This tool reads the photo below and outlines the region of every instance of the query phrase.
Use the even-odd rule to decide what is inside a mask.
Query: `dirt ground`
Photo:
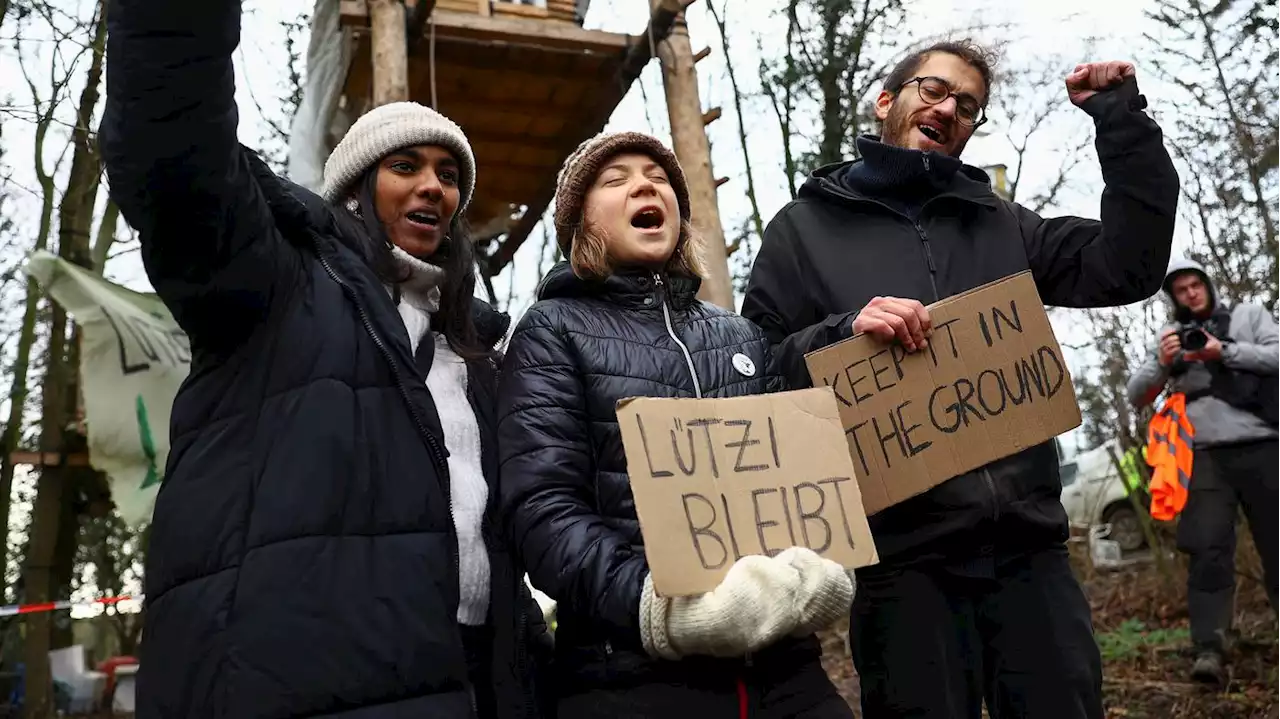
[[[1219,691],[1190,683],[1191,653],[1186,605],[1185,558],[1166,552],[1163,575],[1157,562],[1149,559],[1120,570],[1095,570],[1088,562],[1084,544],[1072,544],[1073,564],[1091,602],[1096,635],[1103,658],[1103,689],[1107,719],[1259,719],[1279,716],[1277,697],[1280,687],[1277,677],[1277,626],[1260,580],[1262,567],[1249,541],[1242,541],[1236,567],[1239,575],[1235,630],[1236,638],[1228,667],[1230,683]],[[823,634],[824,666],[859,718],[858,679],[847,650],[846,624]]]

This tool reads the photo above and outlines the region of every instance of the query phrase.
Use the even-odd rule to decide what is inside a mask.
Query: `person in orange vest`
[[[1129,380],[1128,396],[1137,407],[1148,405],[1167,389],[1175,409],[1182,401],[1192,430],[1192,459],[1185,506],[1177,527],[1178,548],[1189,555],[1188,597],[1192,639],[1197,653],[1191,676],[1197,681],[1220,684],[1224,681],[1225,637],[1230,628],[1234,597],[1237,506],[1243,508],[1264,566],[1266,586],[1272,607],[1276,608],[1278,523],[1280,511],[1276,466],[1280,459],[1277,435],[1277,366],[1280,362],[1277,325],[1271,313],[1260,305],[1240,303],[1230,307],[1220,300],[1203,266],[1189,260],[1176,260],[1168,271],[1163,288],[1173,302],[1175,322],[1161,331],[1155,350]],[[1176,450],[1186,440],[1170,438],[1165,448]],[[1183,423],[1169,423],[1167,429],[1186,434]]]

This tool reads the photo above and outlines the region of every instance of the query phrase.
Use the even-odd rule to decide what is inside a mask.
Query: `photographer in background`
[[[1187,501],[1176,532],[1179,549],[1189,555],[1188,598],[1192,639],[1197,654],[1191,677],[1197,681],[1216,684],[1224,682],[1224,638],[1230,627],[1234,603],[1237,505],[1242,505],[1264,566],[1266,586],[1272,607],[1276,608],[1278,508],[1277,477],[1277,369],[1278,359],[1277,326],[1269,311],[1257,304],[1238,304],[1230,309],[1219,300],[1203,266],[1189,260],[1176,260],[1171,266],[1163,286],[1173,302],[1175,324],[1162,330],[1153,356],[1133,375],[1128,386],[1129,399],[1139,407],[1152,403],[1164,388],[1185,395],[1187,416],[1194,428],[1192,469]]]

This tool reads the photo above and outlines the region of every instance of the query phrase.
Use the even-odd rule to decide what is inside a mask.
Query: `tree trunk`
[[[59,210],[59,256],[84,267],[91,268],[89,236],[101,167],[89,128],[99,96],[105,46],[107,0],[100,0],[96,12],[92,57],[80,97],[72,137],[74,149],[71,166]],[[76,500],[75,484],[82,472],[63,463],[56,467],[42,467],[32,514],[29,555],[24,578],[27,602],[45,602],[63,598],[53,594],[69,591],[73,561],[68,564],[67,536],[74,544],[78,519],[73,509],[63,505]],[[41,451],[58,453],[71,449],[79,435],[73,423],[78,396],[78,352],[66,342],[68,318],[64,310],[54,302],[42,402]],[[27,719],[46,719],[52,711],[52,690],[47,653],[53,646],[53,612],[32,613],[27,621],[26,652],[26,695],[24,714]]]
[[[405,6],[401,0],[368,0],[368,9],[371,29],[373,78],[373,107],[393,102],[409,100],[407,71],[408,67]]]
[[[8,527],[13,480],[15,471],[12,455],[19,447],[24,421],[26,403],[29,391],[27,383],[30,365],[30,354],[36,338],[36,323],[40,298],[39,289],[34,280],[28,280],[23,319],[20,327],[17,351],[9,395],[11,403],[9,416],[0,439],[0,503],[0,527]],[[56,105],[51,101],[49,108],[37,121],[34,145],[34,167],[42,192],[42,203],[38,231],[33,250],[46,250],[51,229],[55,192],[54,177],[46,170],[44,159],[44,145]],[[7,548],[0,550],[0,577],[7,576]]]
[[[715,9],[714,3],[709,0],[707,6],[718,28],[723,49],[725,62],[732,91],[743,160],[745,165],[746,183],[746,191],[751,207],[751,220],[758,238],[763,239],[764,227],[756,193],[742,101],[742,93],[738,84],[734,67],[730,54],[726,22]],[[734,245],[726,249],[726,255],[730,255],[737,250],[737,241]]]
[[[841,52],[839,26],[848,4],[833,0],[825,0],[822,4],[821,26],[823,34],[822,41],[822,52],[816,74],[821,96],[821,118],[822,133],[816,164],[821,166],[841,161],[843,157],[842,147],[844,143],[846,124],[843,87],[844,63]]]
[[[685,172],[689,191],[693,225],[701,236],[708,276],[698,293],[702,299],[730,310],[734,309],[733,291],[729,276],[725,241],[719,213],[717,194],[698,90],[696,72],[687,27],[682,13],[677,19],[668,37],[659,44],[658,50],[665,86],[673,148]]]

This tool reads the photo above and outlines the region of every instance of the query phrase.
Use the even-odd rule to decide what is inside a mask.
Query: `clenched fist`
[[[853,332],[868,334],[883,342],[890,342],[896,338],[909,353],[928,347],[928,338],[932,333],[932,326],[928,311],[918,300],[892,297],[875,297],[859,313],[853,321]]]
[[[1088,99],[1098,92],[1116,87],[1126,79],[1137,75],[1133,63],[1121,61],[1080,64],[1064,79],[1070,102],[1079,107]]]

